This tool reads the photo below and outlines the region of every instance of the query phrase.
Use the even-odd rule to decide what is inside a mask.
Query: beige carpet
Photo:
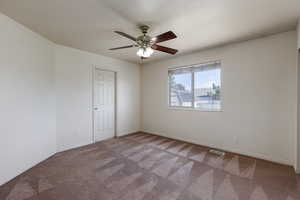
[[[6,184],[0,187],[0,200],[116,200],[239,200],[291,200],[300,199],[300,188],[297,182],[297,177],[291,167],[251,158],[228,153],[224,156],[216,156],[209,153],[207,148],[148,134],[140,133],[109,140],[84,147],[57,154]]]

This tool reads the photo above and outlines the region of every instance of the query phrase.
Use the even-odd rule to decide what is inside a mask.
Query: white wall
[[[295,44],[296,38],[296,32],[292,31],[263,38],[213,49],[145,65],[142,68],[141,78],[142,82],[142,120],[141,127],[143,131],[159,134],[169,137],[240,153],[288,164],[294,165],[296,149],[295,143],[297,124],[297,77]],[[167,68],[216,60],[222,60],[222,80],[223,112],[207,112],[176,110],[168,109],[167,90]]]
[[[0,34],[0,100],[0,185],[11,179],[53,154],[56,150],[55,117],[54,79],[53,56],[53,44],[45,39],[34,33],[5,16],[0,13],[0,25],[1,29]]]
[[[298,34],[297,37],[298,35],[297,40],[298,44],[297,42],[298,46],[298,49],[300,49],[300,18],[298,22],[297,31]]]
[[[92,66],[95,65],[100,68],[112,70],[117,72],[117,135],[119,136],[130,133],[140,131],[140,69],[139,65],[131,64],[127,62],[114,59],[73,49],[57,45],[55,49],[56,82],[57,102],[57,150],[62,151],[67,149],[92,143],[93,139],[92,130]]]
[[[296,145],[297,147],[296,152],[296,156],[297,164],[295,168],[298,174],[299,173],[300,175],[300,50],[298,50],[298,64],[297,62],[298,68],[297,67],[298,74],[297,72],[298,77],[297,82],[298,80],[298,85],[297,83],[298,89],[298,99],[297,103],[298,111],[297,120],[298,118],[297,131],[297,136]]]
[[[297,150],[296,154],[297,166],[295,167],[298,174],[299,172],[300,174],[300,18],[298,23],[297,30],[297,44],[298,58],[297,63],[298,69],[297,67],[298,73],[298,78],[297,76],[298,85],[297,83],[298,89],[298,114],[297,119],[298,117],[297,135],[296,146],[297,144]]]
[[[0,185],[8,181],[52,155],[56,152],[92,143],[92,66],[95,65],[100,68],[113,70],[117,72],[117,132],[119,136],[140,130],[140,66],[123,61],[89,53],[57,45],[45,39],[0,13],[0,92]]]

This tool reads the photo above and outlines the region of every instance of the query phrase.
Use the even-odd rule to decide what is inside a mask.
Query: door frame
[[[96,143],[95,134],[95,120],[94,103],[95,105],[94,99],[95,91],[94,93],[95,87],[95,74],[96,70],[98,70],[112,72],[114,73],[114,98],[115,96],[114,101],[114,138],[117,137],[117,72],[112,70],[110,70],[96,66],[93,66],[92,69],[92,103],[91,107],[92,115],[92,142],[95,143]]]

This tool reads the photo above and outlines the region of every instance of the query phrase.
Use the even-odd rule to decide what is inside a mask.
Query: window
[[[218,60],[218,62],[213,62],[184,67],[177,68],[168,70],[169,76],[169,107],[187,108],[191,108],[206,111],[221,111],[221,64]]]

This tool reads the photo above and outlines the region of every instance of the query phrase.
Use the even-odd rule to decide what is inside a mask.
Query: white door
[[[115,135],[115,72],[106,71],[95,69],[94,78],[94,140],[99,141],[114,137]]]

